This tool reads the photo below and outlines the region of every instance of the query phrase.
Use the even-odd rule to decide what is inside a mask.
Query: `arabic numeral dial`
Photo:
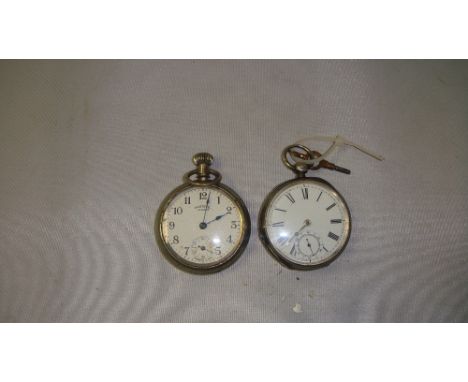
[[[243,225],[245,221],[242,210],[236,202],[233,196],[220,187],[200,187],[192,186],[176,195],[169,203],[163,213],[161,225],[163,240],[172,253],[186,263],[191,264],[205,265],[216,264],[231,256],[239,246],[242,239]]]

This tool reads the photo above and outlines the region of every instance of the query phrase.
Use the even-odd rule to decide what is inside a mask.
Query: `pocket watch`
[[[323,159],[317,164],[310,164],[311,160],[324,157],[319,153],[301,144],[294,144],[285,148],[282,153],[282,160],[285,165],[296,174],[296,178],[284,182],[275,187],[267,196],[261,207],[258,226],[260,239],[268,251],[282,264],[292,269],[308,270],[329,264],[345,249],[351,234],[351,214],[345,199],[330,183],[320,178],[306,176],[307,171],[322,168],[335,170],[349,174],[349,170],[335,165]]]
[[[213,156],[208,153],[198,153],[193,156],[192,160],[196,168],[186,173],[183,177],[184,183],[169,193],[161,204],[156,214],[155,227],[155,234],[157,243],[161,252],[172,264],[185,271],[196,273],[210,273],[220,271],[236,261],[247,245],[250,235],[250,217],[243,201],[232,189],[221,183],[222,175],[210,167],[213,161]]]

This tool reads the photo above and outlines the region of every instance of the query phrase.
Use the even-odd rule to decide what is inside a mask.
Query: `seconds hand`
[[[313,252],[312,247],[308,239],[306,237],[307,245],[308,246],[310,250],[312,255],[313,255]]]
[[[207,225],[205,222],[207,210],[208,209],[211,193],[211,191],[208,196],[206,204],[204,213],[203,220],[199,225],[200,229],[206,229]]]

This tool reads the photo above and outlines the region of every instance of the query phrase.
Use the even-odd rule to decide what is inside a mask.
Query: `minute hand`
[[[211,192],[210,192],[208,196],[206,204],[204,213],[203,220],[202,224],[205,224],[206,215],[208,208],[210,200]]]
[[[298,231],[291,235],[292,236],[288,239],[288,243],[291,242],[292,239],[298,236],[301,231],[306,227],[310,225],[311,223],[309,219],[306,219],[302,227],[298,229]]]

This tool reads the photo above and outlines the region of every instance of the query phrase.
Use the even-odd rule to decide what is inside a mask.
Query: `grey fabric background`
[[[6,61],[0,62],[0,320],[16,322],[103,322],[258,321],[262,322],[411,321],[468,321],[468,148],[468,63],[463,61]],[[277,184],[293,176],[280,162],[281,149],[296,140],[317,133],[331,135],[338,133],[387,157],[382,163],[347,148],[330,158],[353,172],[348,176],[323,170],[317,175],[331,182],[345,196],[354,218],[352,236],[346,251],[331,266],[311,272],[289,271],[275,262],[263,248],[256,234],[258,209],[267,193]],[[204,150],[212,153],[226,183],[242,196],[250,210],[253,226],[251,241],[239,261],[223,272],[205,277],[186,274],[169,265],[157,251],[153,231],[154,214],[162,198],[181,182],[182,174],[192,168],[191,154]],[[301,303],[303,313],[297,313],[291,308]]]

